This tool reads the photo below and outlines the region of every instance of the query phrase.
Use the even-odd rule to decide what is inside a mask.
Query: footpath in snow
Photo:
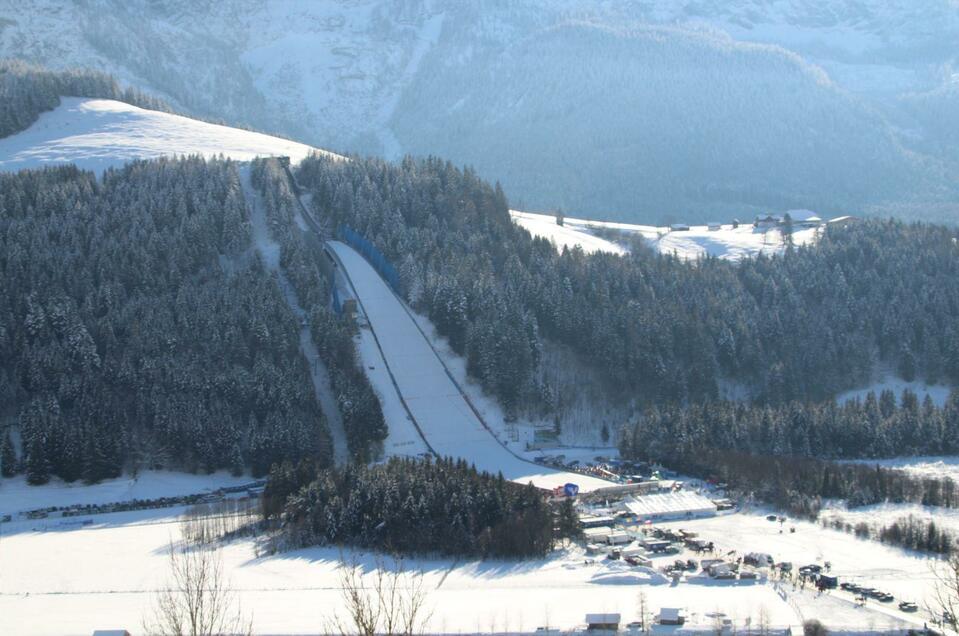
[[[502,472],[507,479],[522,483],[531,482],[542,488],[552,488],[568,483],[577,483],[583,492],[611,486],[610,482],[588,476],[546,468],[519,458],[501,444],[477,417],[406,308],[364,258],[345,244],[333,241],[328,244],[344,267],[372,330],[375,334],[398,389],[426,442],[438,455],[462,458],[491,473]]]
[[[328,370],[320,358],[311,333],[306,313],[300,305],[296,293],[280,266],[280,246],[270,236],[265,213],[259,194],[252,185],[249,165],[239,167],[240,182],[250,209],[253,238],[256,247],[268,268],[277,274],[280,287],[289,306],[300,320],[299,343],[301,351],[310,364],[311,378],[316,396],[327,422],[331,435],[333,445],[334,461],[337,465],[345,464],[350,458],[342,418],[332,391]]]

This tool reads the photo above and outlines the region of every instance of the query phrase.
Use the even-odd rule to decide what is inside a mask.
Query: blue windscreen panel
[[[374,268],[396,293],[402,296],[402,292],[398,272],[380,251],[367,239],[347,226],[340,226],[339,233],[339,238],[359,252]]]
[[[342,315],[342,303],[339,297],[336,284],[331,285],[332,305],[333,309],[337,315]]]

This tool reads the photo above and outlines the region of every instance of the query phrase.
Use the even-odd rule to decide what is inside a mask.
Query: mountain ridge
[[[954,220],[959,196],[953,183],[959,164],[954,146],[933,141],[955,127],[954,118],[942,118],[950,98],[938,96],[956,62],[955,52],[941,44],[959,32],[959,12],[951,2],[930,0],[917,9],[912,3],[846,2],[827,7],[795,0],[759,12],[757,3],[615,2],[586,8],[579,3],[530,0],[465,4],[441,0],[338,2],[306,5],[244,2],[225,5],[170,1],[159,4],[97,0],[67,7],[45,0],[18,3],[0,1],[0,53],[58,66],[85,66],[110,71],[126,82],[150,88],[184,111],[283,134],[318,146],[399,158],[403,153],[436,154],[476,166],[483,178],[502,181],[521,208],[564,208],[583,216],[618,214],[618,220],[659,223],[680,217],[693,223],[732,209],[751,211],[771,207],[816,207],[816,195],[843,206],[843,213],[901,214],[933,220]],[[707,63],[718,75],[742,72],[722,63],[730,51],[775,68],[777,56],[790,56],[804,72],[825,76],[833,90],[792,76],[742,74],[736,81],[664,85],[650,99],[678,105],[708,95],[719,112],[748,129],[753,122],[736,110],[758,96],[771,115],[754,124],[751,138],[727,140],[708,117],[694,117],[691,129],[675,118],[641,118],[626,126],[586,103],[578,105],[568,119],[585,134],[561,142],[570,148],[569,159],[547,166],[516,154],[506,141],[477,149],[473,140],[479,137],[513,141],[539,159],[555,151],[557,130],[548,126],[549,108],[532,91],[568,77],[588,77],[589,67],[609,75],[616,66],[617,37],[608,30],[596,40],[590,61],[567,57],[559,64],[537,66],[536,57],[575,46],[575,39],[543,40],[574,21],[615,29],[658,29],[668,50],[709,43],[683,67],[636,66],[618,82],[639,91],[667,69],[682,76]],[[669,165],[658,175],[631,168],[647,136],[665,135],[673,144],[694,134],[730,154],[700,169]],[[632,146],[627,155],[610,157],[619,180],[636,188],[628,197],[616,197],[605,182],[592,187],[588,179],[605,175],[594,165],[606,148],[592,137],[606,127]],[[832,179],[826,169],[801,189],[789,183],[788,156],[804,153],[812,166],[838,159],[861,164],[867,172],[888,172],[863,185],[862,167]],[[794,97],[801,96],[832,144],[777,132],[776,117],[790,118]],[[743,162],[744,176],[729,180],[722,168],[758,151],[776,159],[781,193]],[[505,110],[495,97],[512,91],[510,75],[527,84],[529,99]],[[865,133],[879,140],[872,147],[856,148]],[[499,105],[469,113],[468,103]],[[586,82],[581,102],[598,89]],[[870,192],[896,186],[882,198]],[[916,171],[927,176],[914,188]],[[517,171],[537,175],[517,180]],[[846,189],[843,177],[858,185]],[[845,137],[851,121],[855,135]]]

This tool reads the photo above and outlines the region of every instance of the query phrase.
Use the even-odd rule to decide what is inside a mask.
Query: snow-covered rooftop
[[[716,505],[707,498],[694,492],[684,491],[636,496],[625,504],[632,513],[641,517],[691,513],[697,513],[716,512]]]

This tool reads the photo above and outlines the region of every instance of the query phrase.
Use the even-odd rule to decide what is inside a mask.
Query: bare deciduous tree
[[[252,634],[252,621],[244,618],[235,595],[231,589],[224,573],[220,554],[215,547],[190,546],[186,543],[175,544],[171,541],[169,548],[170,580],[169,585],[158,593],[152,619],[144,622],[144,631],[157,636],[232,636],[242,634]]]
[[[947,559],[940,561],[935,561],[930,565],[934,578],[934,591],[932,597],[926,602],[927,609],[934,617],[944,625],[954,630],[959,630],[959,621],[956,616],[959,611],[959,550],[954,550]]]
[[[645,591],[640,591],[637,600],[637,608],[639,615],[639,619],[641,623],[641,632],[645,635],[651,634],[652,618],[647,597]]]
[[[394,559],[389,566],[380,558],[376,559],[374,572],[364,579],[362,568],[354,559],[348,563],[341,558],[340,584],[344,610],[344,614],[334,613],[327,623],[329,633],[369,636],[380,634],[387,636],[410,636],[423,633],[432,613],[426,604],[428,595],[422,573],[412,573],[405,570],[401,559]]]
[[[758,611],[757,627],[760,635],[763,636],[769,636],[771,629],[771,621],[769,612],[765,604],[761,604]]]

